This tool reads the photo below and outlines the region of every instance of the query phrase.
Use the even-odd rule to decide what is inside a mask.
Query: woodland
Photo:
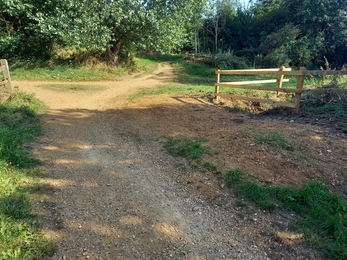
[[[222,57],[223,61],[219,66],[230,69],[257,67],[258,68],[286,66],[295,67],[320,68],[328,61],[333,68],[342,68],[347,62],[347,1],[343,0],[251,0],[245,3],[237,0],[70,0],[1,0],[0,5],[0,57],[10,60],[23,60],[60,61],[78,64],[88,57],[94,57],[112,64],[125,64],[131,62],[136,56],[157,53],[181,53],[218,57]]]

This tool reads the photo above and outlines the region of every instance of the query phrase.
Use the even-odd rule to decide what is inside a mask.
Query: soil
[[[13,84],[26,92],[33,93],[50,108],[41,115],[45,134],[31,144],[33,155],[45,163],[45,173],[43,183],[47,188],[43,200],[36,202],[42,209],[41,215],[44,231],[56,244],[56,253],[51,259],[182,259],[188,260],[217,259],[324,259],[320,252],[306,244],[302,235],[291,231],[291,224],[297,217],[293,214],[279,210],[271,213],[260,209],[234,195],[216,175],[185,159],[169,155],[164,147],[167,137],[203,137],[208,140],[205,145],[219,152],[213,155],[206,155],[203,160],[217,165],[220,171],[224,172],[237,167],[262,183],[300,187],[311,181],[322,181],[341,195],[346,194],[347,150],[346,135],[338,128],[314,114],[301,114],[293,115],[284,109],[263,108],[255,104],[248,104],[252,113],[231,109],[227,101],[212,103],[204,94],[179,96],[168,95],[146,96],[129,102],[128,96],[143,88],[155,88],[161,85],[172,84],[176,73],[168,63],[163,63],[154,74],[148,75],[137,74],[124,76],[115,82],[83,82],[91,90],[75,91],[62,91],[50,90],[43,87],[44,82],[30,82],[18,81]],[[295,151],[275,149],[265,144],[258,144],[255,139],[258,134],[278,132],[295,143]],[[49,82],[49,84],[80,84],[76,83]]]

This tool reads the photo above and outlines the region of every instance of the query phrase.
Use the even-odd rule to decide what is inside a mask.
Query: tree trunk
[[[122,45],[123,41],[119,41],[121,40],[114,42],[113,44],[109,44],[107,45],[107,49],[109,60],[112,63],[117,63],[118,61],[120,49]]]
[[[195,28],[195,34],[194,32],[195,39],[194,40],[195,50],[195,54],[198,54],[198,41],[199,35],[198,34],[198,30],[199,29]]]
[[[214,27],[215,25],[215,36],[214,34],[215,38],[215,51],[217,54],[218,50],[218,39],[219,29],[218,31],[219,27],[218,29],[219,22],[219,18],[217,15],[215,22]]]

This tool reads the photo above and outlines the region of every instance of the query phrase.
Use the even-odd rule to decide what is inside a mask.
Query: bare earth
[[[48,105],[49,109],[42,116],[45,134],[32,144],[34,156],[43,161],[46,169],[44,183],[47,187],[45,198],[37,203],[41,206],[44,231],[57,243],[56,253],[51,259],[181,259],[189,260],[216,259],[324,259],[319,252],[305,245],[301,234],[290,233],[290,223],[296,218],[292,214],[279,211],[269,213],[252,206],[238,207],[237,199],[213,173],[196,168],[183,159],[170,156],[164,149],[165,136],[205,137],[208,141],[207,145],[220,152],[206,160],[216,164],[223,173],[234,167],[253,175],[265,183],[299,187],[312,180],[326,181],[335,191],[344,192],[346,187],[347,153],[346,135],[318,125],[304,124],[298,119],[269,116],[259,116],[226,110],[222,105],[215,105],[200,97],[191,96],[175,97],[167,95],[145,97],[130,103],[126,97],[142,88],[152,88],[172,82],[175,73],[168,62],[159,67],[155,74],[144,76],[126,76],[116,82],[76,83],[90,86],[97,90],[71,91],[55,91],[42,88],[43,82],[13,82],[22,90],[34,94]],[[255,143],[254,137],[258,132],[281,132],[296,144],[303,152],[273,150],[269,147]],[[283,239],[276,238],[277,231],[286,234]],[[68,83],[49,82],[49,84],[72,84]]]

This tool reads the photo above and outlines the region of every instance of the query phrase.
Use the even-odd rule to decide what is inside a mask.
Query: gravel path
[[[42,88],[39,82],[14,82],[23,90],[36,93],[37,97],[45,102],[50,107],[42,116],[44,127],[44,135],[35,142],[33,152],[45,164],[46,172],[47,198],[40,204],[44,209],[42,213],[45,232],[53,238],[57,246],[56,253],[51,259],[185,259],[189,260],[214,259],[268,259],[266,243],[259,236],[259,228],[266,223],[266,214],[254,213],[253,224],[243,225],[233,210],[229,210],[234,202],[231,194],[226,198],[221,198],[222,206],[207,201],[174,178],[169,173],[177,170],[173,165],[173,161],[162,148],[162,140],[153,134],[150,128],[124,118],[118,122],[110,122],[109,114],[120,113],[127,96],[140,88],[157,86],[170,80],[173,76],[171,65],[161,66],[153,75],[136,77],[130,76],[116,82],[82,83],[93,86],[107,86],[107,88],[96,92],[58,92]],[[288,255],[285,259],[295,259]]]

